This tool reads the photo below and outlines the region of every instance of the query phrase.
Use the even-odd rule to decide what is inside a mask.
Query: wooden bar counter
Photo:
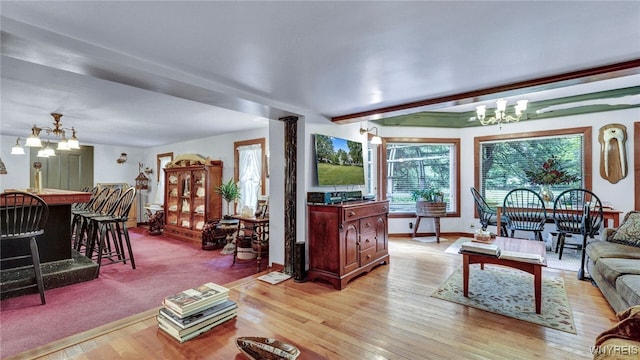
[[[71,245],[71,206],[75,203],[79,203],[88,202],[92,193],[86,192],[52,189],[42,189],[41,191],[33,194],[40,196],[47,204],[49,208],[49,214],[44,234],[37,238],[41,263],[70,259],[72,258]],[[2,251],[6,251],[11,252],[11,245],[6,250],[3,246]],[[9,188],[6,192],[17,191]]]

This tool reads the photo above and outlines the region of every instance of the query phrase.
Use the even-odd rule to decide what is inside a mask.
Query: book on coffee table
[[[501,259],[513,260],[517,261],[533,263],[538,264],[542,264],[544,260],[541,255],[537,254],[512,251],[501,250],[499,257]]]
[[[495,256],[500,256],[500,250],[498,246],[494,244],[489,244],[469,241],[462,244],[460,250],[463,252],[477,253],[486,255]]]

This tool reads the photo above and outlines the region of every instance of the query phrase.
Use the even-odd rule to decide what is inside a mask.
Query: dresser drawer
[[[375,215],[377,216],[372,216],[364,218],[360,220],[360,225],[359,229],[360,233],[375,232],[376,228],[376,224],[379,217],[379,215]]]
[[[360,266],[364,266],[374,261],[375,259],[375,255],[376,251],[375,247],[370,247],[360,252]]]
[[[374,231],[370,231],[365,233],[360,233],[360,250],[364,250],[369,248],[371,247],[375,247],[376,243],[376,232]]]
[[[343,221],[350,221],[363,218],[378,214],[383,214],[388,212],[388,203],[381,203],[383,204],[368,205],[356,206],[350,207],[343,209]]]

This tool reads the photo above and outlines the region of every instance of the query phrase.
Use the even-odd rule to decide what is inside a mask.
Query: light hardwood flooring
[[[596,336],[614,323],[615,315],[598,289],[589,282],[576,280],[576,273],[544,268],[543,276],[563,276],[578,335],[570,334],[434,298],[430,296],[462,262],[461,256],[443,252],[458,237],[450,236],[452,240],[439,243],[422,243],[406,238],[391,238],[390,244],[391,264],[377,267],[370,273],[352,280],[346,289],[339,291],[322,282],[295,283],[292,279],[277,285],[269,285],[253,277],[229,284],[232,299],[239,303],[238,318],[181,345],[158,330],[155,318],[157,309],[20,354],[14,358],[61,359],[175,359],[184,358],[217,359],[243,359],[233,342],[237,336],[263,336],[274,337],[296,345],[302,352],[301,359],[592,359],[590,349]]]

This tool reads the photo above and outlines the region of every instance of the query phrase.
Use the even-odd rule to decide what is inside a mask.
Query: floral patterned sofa
[[[588,257],[587,268],[590,275],[615,312],[621,312],[635,305],[640,305],[640,211],[632,211],[626,214],[622,223],[617,229],[606,229],[602,240],[590,242],[585,249]]]

